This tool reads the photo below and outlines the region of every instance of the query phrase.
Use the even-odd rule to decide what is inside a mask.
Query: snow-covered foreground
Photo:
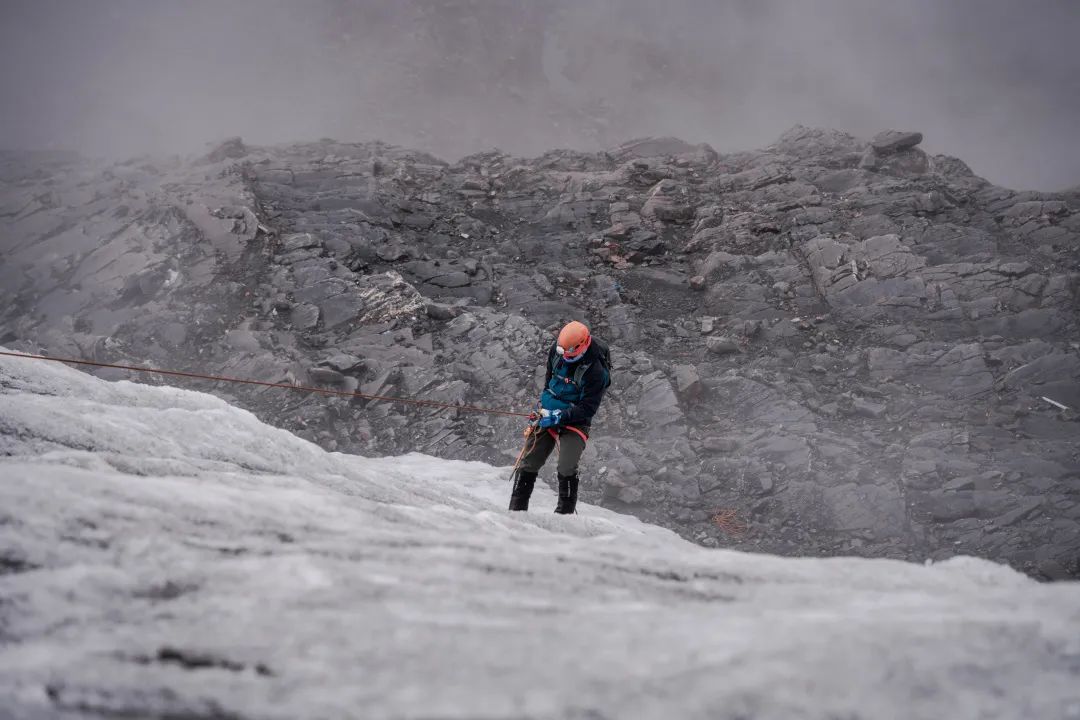
[[[0,717],[361,718],[1080,718],[1080,585],[1040,585],[1004,567],[966,557],[927,567],[890,561],[791,559],[704,549],[630,518],[585,505],[574,517],[554,516],[552,492],[539,490],[531,514],[507,513],[507,470],[416,455],[378,460],[328,453],[211,396],[185,390],[100,381],[64,366],[0,357]]]

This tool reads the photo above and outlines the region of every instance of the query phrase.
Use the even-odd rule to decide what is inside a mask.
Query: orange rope
[[[518,455],[513,466],[513,471],[515,475],[518,470],[522,459],[532,451],[536,444],[535,431],[534,427],[531,425],[526,427],[526,441]]]
[[[721,508],[714,513],[711,519],[714,525],[727,534],[734,536],[741,536],[746,532],[747,526],[740,520],[736,510],[729,508]]]
[[[529,417],[529,413],[522,413],[506,410],[409,398],[382,396],[350,391],[337,390],[229,377],[169,370],[163,370],[85,360],[26,354],[0,351],[0,356],[49,361],[96,367],[126,370],[163,375],[286,389],[329,395],[351,397],[374,401],[392,402],[429,407],[514,417]]]

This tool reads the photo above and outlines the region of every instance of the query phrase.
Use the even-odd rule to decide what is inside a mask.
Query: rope
[[[514,463],[512,470],[511,481],[514,478],[520,469],[520,464],[523,458],[530,454],[535,447],[536,441],[536,435],[538,431],[537,426],[531,425],[526,428],[526,440]]]
[[[389,402],[502,416],[528,418],[529,414],[500,409],[409,398],[384,396],[357,392],[271,382],[170,370],[153,369],[134,366],[75,359],[0,351],[0,356],[67,363],[78,365],[134,371],[162,375],[286,389],[321,394],[357,398],[373,401]]]

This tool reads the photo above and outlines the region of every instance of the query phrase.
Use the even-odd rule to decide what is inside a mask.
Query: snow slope
[[[1080,718],[1080,585],[1041,585],[1003,566],[963,557],[929,567],[884,560],[790,559],[701,548],[630,518],[585,505],[575,517],[553,516],[554,494],[540,489],[531,514],[506,513],[507,469],[420,456],[374,459],[328,453],[210,395],[171,388],[105,382],[60,365],[0,357],[0,717],[391,718]]]

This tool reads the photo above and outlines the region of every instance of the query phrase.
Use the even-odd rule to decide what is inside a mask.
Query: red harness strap
[[[589,437],[583,431],[573,426],[565,426],[565,429],[573,432],[580,436],[583,441],[587,443]],[[559,437],[559,433],[553,428],[548,428],[548,431],[552,438],[558,441]]]

